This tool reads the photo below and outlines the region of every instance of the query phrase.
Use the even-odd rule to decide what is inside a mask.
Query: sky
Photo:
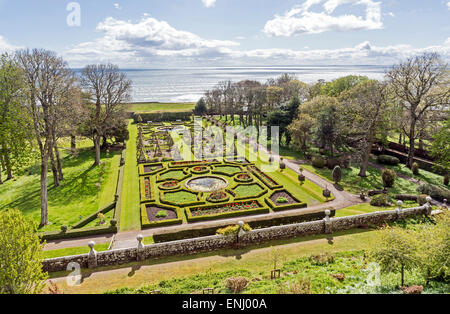
[[[11,52],[17,49],[32,48],[42,48],[58,52],[72,67],[81,67],[87,64],[110,62],[126,68],[161,68],[203,66],[335,65],[390,65],[417,54],[434,51],[439,53],[446,60],[450,59],[450,1],[446,0],[232,0],[84,0],[75,1],[54,0],[0,0],[0,52]]]

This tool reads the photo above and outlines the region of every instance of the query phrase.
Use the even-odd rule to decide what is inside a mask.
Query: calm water
[[[235,82],[248,79],[263,82],[270,78],[274,78],[284,73],[289,73],[295,75],[298,79],[307,83],[315,82],[320,79],[329,80],[348,75],[364,75],[376,79],[381,79],[388,68],[380,66],[311,66],[285,67],[275,66],[273,67],[234,67],[163,69],[141,70],[123,70],[133,82],[133,102],[186,102],[197,101],[203,94],[207,90],[212,88],[220,81],[230,80]]]

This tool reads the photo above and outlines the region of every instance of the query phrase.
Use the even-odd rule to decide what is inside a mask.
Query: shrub
[[[163,210],[161,211],[160,211],[156,214],[156,218],[163,218],[167,217],[167,211]]]
[[[62,225],[61,227],[61,231],[64,233],[67,232],[68,228],[66,225]]]
[[[421,206],[425,205],[427,202],[426,197],[427,199],[428,195],[422,194],[418,196],[417,199],[418,204]]]
[[[419,187],[417,191],[422,194],[426,194],[437,200],[441,201],[441,202],[445,199],[450,200],[450,191],[447,189],[442,188],[438,186],[430,184],[424,184]]]
[[[450,182],[450,175],[446,174],[444,177],[443,184],[444,182],[444,185],[448,186]]]
[[[112,219],[110,222],[111,227],[116,227],[117,225],[117,220],[116,219]]]
[[[227,288],[233,293],[241,293],[247,286],[249,282],[250,281],[246,278],[242,277],[231,277],[233,278],[228,278],[226,281],[226,288]]]
[[[331,197],[331,191],[327,188],[326,187],[323,191],[323,193],[322,193],[325,198],[327,198]]]
[[[397,158],[393,156],[385,155],[379,155],[377,159],[377,163],[381,164],[390,165],[394,165],[394,166],[399,164],[400,162],[401,161]]]
[[[301,182],[305,182],[306,180],[306,179],[305,175],[301,174],[298,175],[298,180]]]
[[[282,203],[287,203],[289,202],[287,198],[283,197],[279,197],[277,200],[277,203],[284,204]]]
[[[239,231],[239,225],[232,225],[234,226],[230,226],[223,228],[217,230],[216,233],[218,235],[228,236],[233,235],[237,235]],[[244,231],[248,232],[252,230],[252,229],[249,224],[244,224],[243,229]]]
[[[383,186],[386,188],[390,188],[394,186],[396,175],[395,171],[394,171],[390,169],[384,169],[382,172],[382,176]]]
[[[336,166],[333,171],[332,173],[333,181],[334,181],[336,185],[341,181],[342,177],[342,171],[340,166]]]
[[[280,164],[280,168],[281,170],[285,170],[286,168],[286,164],[282,162]]]
[[[314,255],[310,256],[310,261],[312,265],[322,266],[334,263],[334,255],[331,254],[327,252],[328,253],[323,253],[316,255]]]
[[[337,166],[340,166],[340,160],[337,158],[328,157],[326,162],[327,166],[329,169],[333,169]]]
[[[382,207],[390,206],[390,199],[389,195],[385,194],[379,194],[381,195],[377,195],[372,198],[370,204],[371,206]]]
[[[277,290],[278,294],[282,294],[285,295],[290,294],[305,295],[312,294],[311,278],[309,277],[299,277],[296,282],[289,284],[291,283],[280,283]]]
[[[324,168],[326,164],[325,159],[322,157],[320,156],[316,156],[312,158],[312,165],[317,168]]]
[[[411,169],[414,175],[419,175],[419,172],[420,168],[418,163],[414,162]]]
[[[411,295],[415,295],[422,294],[424,287],[423,286],[419,286],[415,285],[416,286],[407,287],[403,287],[401,288],[405,295],[406,294]]]

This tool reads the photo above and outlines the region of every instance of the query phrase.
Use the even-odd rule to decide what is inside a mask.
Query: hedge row
[[[272,190],[280,188],[284,187],[283,186],[277,183],[276,185],[272,185],[272,183],[263,175],[253,168],[254,167],[249,166],[248,168],[252,174],[254,174],[257,178],[263,182]],[[270,176],[266,174],[269,178],[275,182],[276,182],[274,179],[270,178]],[[255,166],[254,166],[255,168],[257,167]]]
[[[49,232],[40,235],[42,241],[47,241],[67,239],[100,235],[114,233],[118,232],[118,226],[113,227],[109,226],[107,227],[97,227],[81,229],[73,229],[66,232],[65,233],[61,231]]]
[[[187,208],[185,210],[188,222],[197,222],[215,220],[230,218],[246,216],[253,215],[266,214],[270,213],[270,212],[269,208],[261,207],[263,208],[258,208],[246,210],[231,212],[212,215],[197,216],[193,217],[191,211],[191,209]]]
[[[281,211],[294,209],[298,209],[307,207],[307,204],[300,201],[295,197],[291,195],[292,194],[285,190],[277,190],[272,193],[269,197],[265,199],[265,202],[269,205],[272,210],[277,211]],[[284,192],[290,195],[296,202],[295,204],[280,205],[276,205],[271,199],[275,194],[280,192]]]
[[[143,123],[150,122],[148,121],[157,122],[169,122],[179,120],[185,121],[189,121],[190,120],[193,113],[192,111],[188,111],[184,112],[164,112],[142,113],[134,113],[133,118],[135,123],[138,123],[138,116],[141,116]]]
[[[147,207],[148,203],[141,205],[141,226],[145,229],[162,227],[167,226],[179,225],[183,223],[183,221],[179,216],[178,210],[174,207],[170,207],[158,205],[157,206],[162,208],[163,209],[169,209],[175,211],[177,214],[178,219],[173,219],[157,221],[149,221],[147,214],[147,210],[146,205]]]

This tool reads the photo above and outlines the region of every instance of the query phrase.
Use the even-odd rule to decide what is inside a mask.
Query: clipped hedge
[[[377,158],[377,163],[382,164],[389,165],[397,166],[400,162],[399,158],[393,156],[387,155],[379,155]]]
[[[265,201],[273,211],[281,211],[295,209],[306,208],[307,204],[300,201],[290,193],[288,191],[284,190],[277,190],[279,191],[274,191],[269,197],[265,199]],[[280,192],[284,192],[290,195],[297,203],[294,204],[280,205],[275,204],[271,199],[275,194]]]
[[[186,215],[188,222],[197,222],[215,220],[229,218],[247,216],[251,215],[266,214],[270,212],[269,208],[263,207],[259,207],[261,208],[257,208],[251,209],[238,211],[222,213],[213,215],[195,216],[196,217],[192,216],[191,208],[187,208],[185,209]],[[208,206],[211,207],[213,206]]]
[[[184,222],[183,221],[179,214],[178,210],[174,207],[162,206],[158,204],[151,204],[147,203],[141,205],[141,225],[143,229],[155,228],[167,226],[180,225]],[[169,209],[176,212],[178,218],[176,219],[172,219],[157,221],[149,221],[147,214],[147,205],[154,205],[162,208],[163,209]]]
[[[142,113],[134,114],[133,117],[135,123],[139,123],[138,118],[140,115],[141,117],[143,122],[145,123],[149,121],[156,122],[170,122],[178,120],[186,121],[190,120],[193,113],[192,111],[178,112],[167,112],[161,111],[163,112]]]
[[[370,203],[371,206],[382,207],[390,206],[390,196],[386,194],[380,194],[373,197]]]
[[[40,235],[42,241],[46,241],[59,240],[76,238],[92,236],[99,235],[114,233],[118,233],[118,227],[116,226],[114,227],[110,226],[108,227],[97,227],[81,229],[73,229],[66,232],[65,233],[60,231],[56,232],[47,232]]]

